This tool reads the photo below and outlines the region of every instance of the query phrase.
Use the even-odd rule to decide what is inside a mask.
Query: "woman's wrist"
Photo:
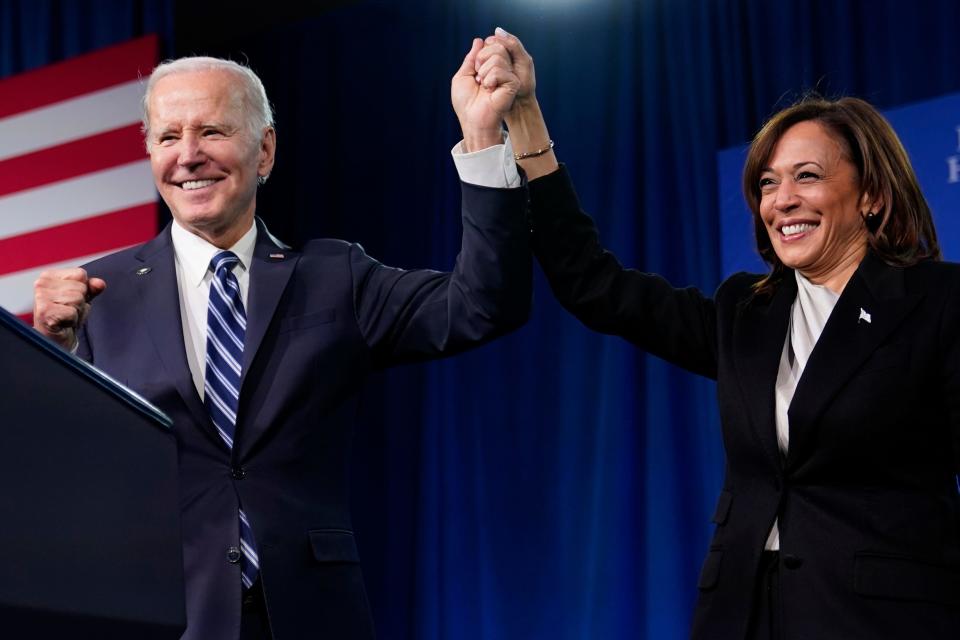
[[[505,119],[510,135],[516,162],[527,174],[528,179],[532,180],[555,171],[559,166],[553,149],[554,145],[535,96],[531,95],[517,101]]]

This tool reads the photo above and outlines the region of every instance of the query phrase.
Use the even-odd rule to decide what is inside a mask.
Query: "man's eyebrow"
[[[235,130],[239,128],[235,125],[231,125],[225,122],[210,121],[212,122],[204,122],[199,124],[196,128],[205,129],[211,128],[215,129],[219,129],[229,131]]]

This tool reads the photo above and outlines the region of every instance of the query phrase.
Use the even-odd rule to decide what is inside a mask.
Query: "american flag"
[[[157,232],[157,197],[140,130],[140,104],[146,79],[157,61],[157,37],[147,36],[49,66],[0,80],[0,305],[30,322],[33,283],[43,269],[76,266],[95,258],[152,238]]]

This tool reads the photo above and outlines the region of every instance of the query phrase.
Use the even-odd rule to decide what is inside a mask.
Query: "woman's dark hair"
[[[761,194],[759,182],[777,143],[790,127],[803,121],[817,121],[841,143],[847,159],[856,167],[861,193],[883,206],[876,216],[867,221],[869,248],[889,265],[910,266],[926,259],[940,260],[942,256],[929,207],[923,195],[905,149],[887,120],[870,104],[860,99],[849,97],[832,100],[811,94],[771,117],[756,135],[749,149],[743,172],[743,193],[753,216],[757,248],[760,255],[772,267],[771,272],[755,286],[756,293],[771,293],[784,274],[785,267],[774,252],[768,233],[759,213]]]

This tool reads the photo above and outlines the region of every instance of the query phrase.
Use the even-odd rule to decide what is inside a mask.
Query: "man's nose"
[[[181,166],[194,166],[201,163],[205,160],[205,156],[200,138],[191,134],[187,134],[181,138],[179,147],[178,164]]]

